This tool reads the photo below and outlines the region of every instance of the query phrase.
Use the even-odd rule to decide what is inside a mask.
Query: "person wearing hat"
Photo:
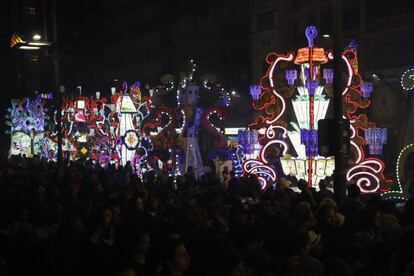
[[[319,261],[319,260],[312,256],[315,253],[320,250],[321,240],[321,235],[315,233],[315,232],[311,230],[309,231],[300,233],[296,237],[300,252],[299,253],[299,259],[296,271],[297,271],[296,275],[301,276],[301,275],[305,276],[315,276],[324,275],[324,270],[323,263]]]
[[[321,235],[320,234],[316,234],[313,230],[309,231],[308,230],[309,242],[308,241],[309,250],[310,250],[318,245],[321,239]]]

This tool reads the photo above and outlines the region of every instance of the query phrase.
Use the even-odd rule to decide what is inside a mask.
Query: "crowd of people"
[[[310,275],[414,275],[414,199],[410,199],[401,206],[383,199],[377,194],[363,195],[355,184],[348,183],[346,200],[338,204],[323,180],[319,190],[309,189],[306,181],[298,181],[299,193],[280,183],[263,192],[253,174],[238,179],[230,171],[230,178],[224,186],[214,171],[197,180],[191,173],[175,178],[162,174],[150,173],[143,183],[128,167],[100,169],[89,162],[75,162],[62,166],[37,159],[14,158],[1,161],[0,174],[0,275],[120,275],[124,276],[145,275]]]

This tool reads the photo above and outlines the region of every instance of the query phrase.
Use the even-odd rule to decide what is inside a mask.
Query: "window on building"
[[[36,7],[33,5],[25,5],[24,7],[23,5],[23,10],[29,14],[30,15],[36,15]]]

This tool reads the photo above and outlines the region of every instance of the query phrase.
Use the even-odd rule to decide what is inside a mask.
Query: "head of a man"
[[[169,241],[169,242],[166,253],[167,253],[165,265],[170,272],[173,272],[178,275],[182,274],[186,271],[188,270],[190,264],[191,258],[184,243],[182,241],[178,240]]]

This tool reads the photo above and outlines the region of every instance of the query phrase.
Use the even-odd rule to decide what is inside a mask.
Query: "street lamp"
[[[48,41],[41,41],[41,36],[38,34],[34,34],[32,38],[32,40],[24,40],[18,35],[17,34],[13,34],[11,38],[11,42],[10,47],[12,48],[14,47],[20,50],[40,50],[42,46],[43,47],[46,47],[51,45],[52,43]]]
[[[33,36],[33,40],[38,41],[41,39],[41,35],[37,34],[34,34]]]

